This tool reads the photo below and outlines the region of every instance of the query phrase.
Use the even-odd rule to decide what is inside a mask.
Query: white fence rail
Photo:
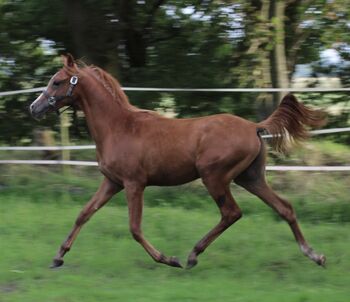
[[[62,165],[83,166],[98,166],[98,162],[88,161],[81,161],[59,160],[0,160],[0,164],[18,164],[41,165]],[[346,171],[350,171],[350,166],[267,166],[266,169],[270,171],[312,171],[316,172],[323,171],[333,172]]]
[[[0,147],[0,151],[48,151],[67,150],[81,150],[94,149],[97,147],[94,145],[82,145],[78,146],[4,146]]]
[[[0,160],[0,164],[19,164],[42,165],[61,165],[84,166],[98,166],[98,163],[93,161],[82,161],[60,160]],[[312,171],[316,172],[325,171],[331,172],[350,171],[350,166],[343,166],[268,166],[265,168],[269,171]],[[0,151],[29,151],[64,150],[79,150],[96,149],[95,145],[82,145],[80,146],[4,146],[0,147]],[[333,133],[346,132],[350,131],[350,127],[343,128],[338,128],[317,130],[309,132],[313,135],[317,135]],[[262,135],[266,138],[272,137],[272,135]]]
[[[81,161],[61,160],[0,160],[0,164],[20,164],[39,165],[64,165],[83,166],[98,166],[98,162],[88,161]]]
[[[350,92],[350,88],[163,88],[141,87],[123,87],[123,90],[128,91],[142,91],[165,92]],[[88,161],[53,160],[0,160],[0,164],[20,164],[43,165],[63,165],[86,166],[98,166],[98,162]],[[0,147],[0,151],[20,151],[69,150],[80,150],[95,149],[95,145],[82,145],[80,146],[4,146]],[[350,166],[266,166],[267,170],[274,171],[350,171]],[[39,87],[37,88],[0,92],[0,97],[19,94],[40,92],[47,87]],[[346,132],[350,131],[350,127],[346,127],[342,128],[338,128],[317,130],[309,132],[313,135],[327,134],[334,133]],[[272,137],[272,135],[263,135],[262,137],[267,138]]]
[[[48,151],[69,150],[79,150],[96,149],[95,145],[82,145],[78,146],[0,146],[0,151]],[[325,129],[310,131],[311,136],[312,135],[318,135],[335,133],[346,132],[350,132],[350,127],[346,127],[342,128],[339,128]],[[273,135],[262,135],[263,138],[268,138],[273,137]]]
[[[146,87],[121,87],[125,91],[135,91],[158,92],[221,92],[225,93],[234,92],[324,92],[350,92],[350,88],[168,88]],[[0,96],[6,96],[19,94],[40,92],[47,88],[45,87],[38,87],[36,88],[10,91],[0,92]]]

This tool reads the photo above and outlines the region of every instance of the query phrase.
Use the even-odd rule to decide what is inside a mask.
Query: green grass
[[[299,218],[312,223],[321,222],[350,222],[350,204],[349,200],[350,192],[350,176],[348,172],[321,173],[317,172],[268,172],[269,182],[274,190],[291,202],[297,211]],[[103,177],[95,167],[72,167],[68,176],[62,173],[62,167],[25,166],[16,165],[6,166],[0,166],[0,192],[2,199],[26,196],[30,202],[46,202],[55,203],[70,202],[81,205],[87,202],[97,189]],[[151,207],[168,206],[189,209],[212,209],[213,201],[199,180],[180,187],[170,187],[166,188],[156,187],[148,187],[145,193],[146,205]],[[237,185],[232,185],[232,193],[244,211],[245,216],[263,213],[272,214],[265,205]],[[120,198],[119,204],[125,205],[125,198]]]
[[[304,234],[314,249],[328,258],[326,270],[317,266],[301,254],[286,223],[281,221],[267,206],[237,186],[232,185],[232,191],[244,213],[243,219],[228,230],[200,256],[198,266],[191,270],[176,269],[155,263],[133,239],[129,233],[125,195],[121,193],[91,219],[83,229],[71,251],[65,257],[65,266],[61,269],[51,271],[48,267],[58,248],[68,233],[82,207],[96,190],[102,177],[95,167],[75,167],[64,173],[60,167],[1,165],[0,170],[0,302],[88,302],[97,301],[156,302],[179,301],[306,302],[349,302],[350,290],[350,199],[350,173],[268,172],[269,182],[277,192],[291,201],[299,217]],[[219,221],[218,210],[199,181],[181,187],[167,188],[148,187],[145,194],[144,233],[151,243],[168,256],[178,256],[184,265],[192,246]],[[348,164],[349,147],[331,143],[317,142],[284,158],[269,157],[272,164]]]
[[[349,223],[301,223],[304,233],[316,251],[324,252],[328,258],[327,269],[319,267],[301,255],[287,225],[278,221],[266,212],[248,215],[227,231],[200,256],[198,266],[191,270],[176,269],[154,263],[138,244],[131,237],[128,230],[127,207],[114,205],[123,197],[116,197],[87,223],[70,252],[65,257],[66,264],[62,269],[52,270],[48,269],[51,259],[72,225],[81,206],[66,200],[52,202],[44,196],[36,202],[24,196],[0,197],[0,302],[25,301],[42,302],[101,301],[182,301],[252,301],[341,302],[348,301],[350,293],[350,242]],[[148,239],[165,254],[178,256],[184,264],[191,247],[220,219],[214,205],[199,209],[188,209],[166,206],[146,207],[144,215],[144,231]]]

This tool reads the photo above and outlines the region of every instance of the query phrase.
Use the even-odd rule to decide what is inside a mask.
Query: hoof
[[[192,258],[194,259],[188,259],[186,269],[190,269],[197,265],[198,262],[196,258]]]
[[[63,259],[54,259],[50,267],[51,268],[57,268],[63,265],[64,263]]]
[[[178,258],[176,257],[170,257],[168,264],[173,267],[183,268]]]
[[[323,267],[325,267],[326,261],[326,257],[324,255],[320,255],[318,258],[318,260],[316,262],[317,264]]]

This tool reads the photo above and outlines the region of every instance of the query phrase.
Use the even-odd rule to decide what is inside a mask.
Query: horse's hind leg
[[[70,249],[80,230],[85,223],[90,219],[92,215],[108,202],[113,195],[122,190],[121,186],[117,185],[106,178],[105,178],[101,184],[98,190],[92,198],[86,205],[81,212],[77,218],[75,224],[67,238],[63,243],[54,259],[51,267],[53,268],[61,266],[64,263],[63,258],[64,256]]]
[[[295,213],[290,203],[277,195],[266,183],[264,173],[264,158],[260,155],[252,164],[248,169],[235,179],[236,183],[255,195],[261,199],[278,213],[280,217],[287,221],[303,254],[318,264],[324,266],[326,260],[325,256],[316,254],[310,247],[304,237],[299,227]]]
[[[210,194],[213,198],[218,206],[221,214],[221,219],[219,223],[210,231],[195,245],[188,258],[187,264],[187,268],[191,268],[197,264],[197,256],[203,252],[212,242],[230,226],[238,220],[242,216],[241,211],[232,196],[229,188],[229,184],[226,184],[217,178],[210,177],[212,178],[203,179],[203,182],[207,188]]]

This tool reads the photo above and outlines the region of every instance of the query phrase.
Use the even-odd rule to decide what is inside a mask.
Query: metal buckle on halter
[[[70,80],[70,84],[72,85],[76,85],[78,82],[78,77],[76,76],[72,76]]]
[[[55,107],[56,103],[66,98],[71,98],[72,96],[73,89],[78,82],[78,76],[72,76],[70,79],[70,85],[66,93],[66,95],[62,96],[50,96],[45,89],[43,92],[44,95],[47,99],[47,103],[48,101],[49,106]]]
[[[56,102],[56,97],[52,96],[48,97],[48,104],[51,106],[55,106]]]

